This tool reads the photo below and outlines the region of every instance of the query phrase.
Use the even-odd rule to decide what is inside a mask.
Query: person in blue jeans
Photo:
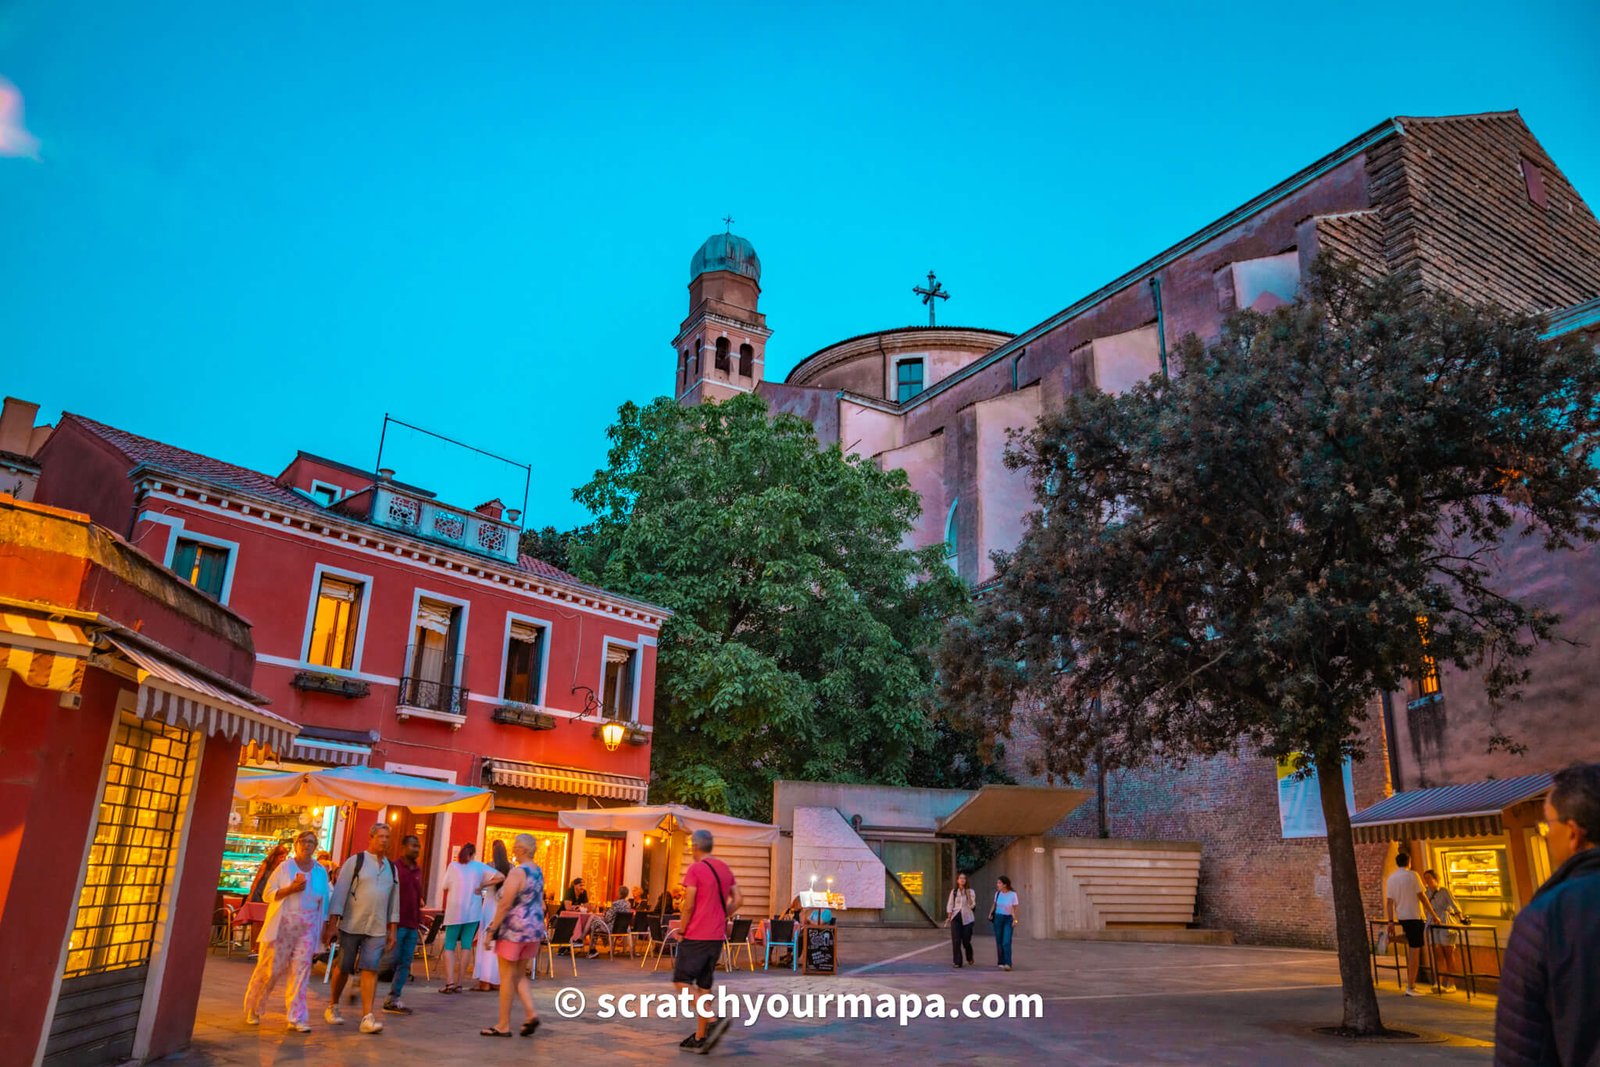
[[[1012,969],[1012,946],[1014,927],[1018,912],[1019,900],[1009,877],[1002,875],[997,879],[996,894],[991,911],[991,917],[997,950],[999,968],[1008,972]]]

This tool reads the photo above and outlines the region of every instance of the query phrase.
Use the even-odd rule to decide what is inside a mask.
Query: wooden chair
[[[769,921],[764,951],[764,970],[770,969],[770,957],[774,948],[789,948],[791,955],[791,970],[798,970],[799,956],[797,937],[797,923],[793,920],[774,919]]]
[[[432,916],[425,934],[417,945],[415,955],[419,955],[424,963],[425,979],[431,982],[431,963],[429,955],[429,950],[436,942],[443,925],[443,914]]]
[[[753,971],[753,944],[751,937],[753,921],[749,919],[733,919],[727,939],[724,943],[723,962],[727,970],[731,972],[736,967],[738,951],[742,948],[746,954],[749,970]]]
[[[580,917],[574,916],[558,916],[550,932],[550,937],[542,946],[548,957],[551,977],[553,977],[557,950],[565,949],[571,958],[573,975],[577,975],[576,959],[583,942],[574,940]]]

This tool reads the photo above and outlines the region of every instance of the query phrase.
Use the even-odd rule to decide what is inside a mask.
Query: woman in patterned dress
[[[540,1022],[534,1007],[526,963],[535,959],[540,945],[546,938],[544,903],[544,875],[533,861],[536,844],[532,834],[522,833],[515,838],[511,851],[516,864],[502,886],[498,905],[486,933],[495,940],[500,972],[499,1015],[497,1026],[480,1030],[480,1035],[492,1037],[511,1037],[510,1014],[513,994],[521,1001],[526,1014],[526,1021],[520,1031],[523,1036],[532,1036]]]
[[[244,999],[246,1022],[251,1025],[259,1024],[259,1011],[279,978],[287,971],[286,1008],[289,1029],[304,1033],[309,1031],[306,995],[310,980],[312,957],[318,950],[321,932],[328,916],[331,887],[327,873],[315,859],[317,837],[308,829],[295,838],[293,859],[282,863],[266,878],[263,893],[269,908],[260,932],[260,953]]]

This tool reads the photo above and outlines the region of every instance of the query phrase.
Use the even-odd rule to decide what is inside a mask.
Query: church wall
[[[840,398],[838,402],[840,427],[840,442],[847,453],[875,457],[885,451],[900,447],[903,441],[901,420],[897,416],[855,403],[846,398]]]
[[[790,414],[809,421],[812,425],[820,446],[825,448],[840,443],[839,402],[835,392],[829,390],[764,381],[757,386],[757,391],[767,402],[771,411]]]
[[[990,557],[994,551],[1011,551],[1019,542],[1034,504],[1027,470],[1009,470],[1004,461],[1011,430],[1026,431],[1036,424],[1040,414],[1040,387],[1034,386],[974,405],[976,438],[975,501],[977,513],[977,582],[981,584],[994,576],[995,567]]]
[[[918,548],[942,542],[944,538],[944,526],[949,503],[945,475],[946,450],[943,435],[927,438],[903,447],[883,452],[876,458],[884,469],[900,469],[906,472],[912,489],[918,493],[923,508],[904,544]]]

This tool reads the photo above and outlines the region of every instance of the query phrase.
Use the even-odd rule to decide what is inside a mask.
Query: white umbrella
[[[679,829],[690,833],[700,829],[709,830],[719,842],[771,845],[780,836],[777,826],[704,811],[677,804],[666,804],[602,809],[566,810],[558,812],[558,821],[563,827],[590,830],[631,831],[649,832],[659,830],[669,833]]]

